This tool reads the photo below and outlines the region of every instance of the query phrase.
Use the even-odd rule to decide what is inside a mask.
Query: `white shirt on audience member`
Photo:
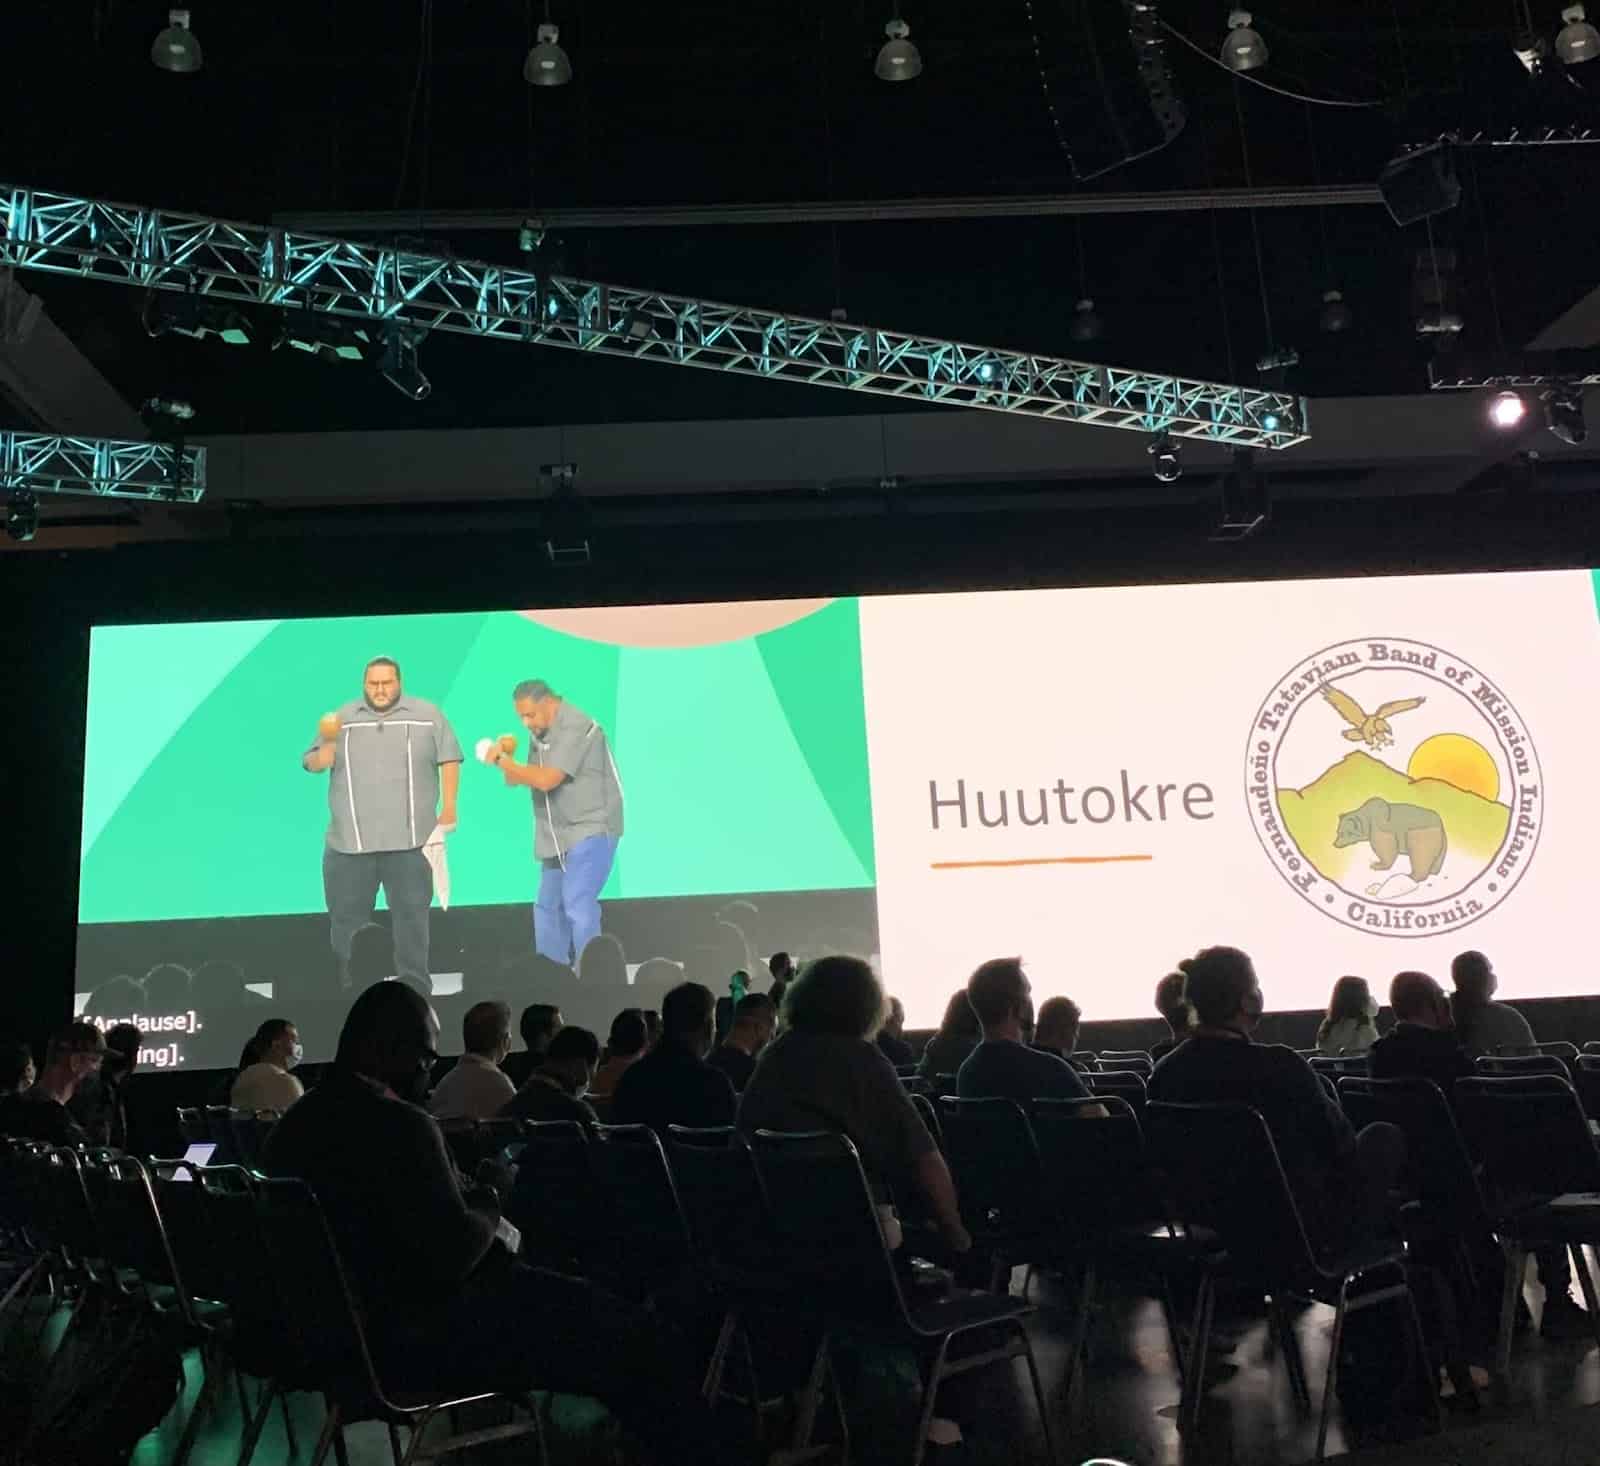
[[[285,1111],[305,1093],[299,1080],[279,1065],[263,1060],[243,1069],[234,1081],[230,1095],[230,1105],[236,1109]]]
[[[497,1065],[483,1055],[466,1052],[436,1086],[428,1102],[428,1110],[439,1120],[467,1118],[478,1120],[493,1118],[516,1093],[515,1086]]]

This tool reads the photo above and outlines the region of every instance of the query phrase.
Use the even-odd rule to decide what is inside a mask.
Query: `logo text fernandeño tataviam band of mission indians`
[[[1515,708],[1498,686],[1469,662],[1439,647],[1401,638],[1371,638],[1329,646],[1296,667],[1271,690],[1255,716],[1246,750],[1246,797],[1252,823],[1265,853],[1292,889],[1328,917],[1372,933],[1400,937],[1426,936],[1476,920],[1503,902],[1528,870],[1542,824],[1544,790],[1533,741]]]

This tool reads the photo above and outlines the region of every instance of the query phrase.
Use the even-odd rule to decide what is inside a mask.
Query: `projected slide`
[[[805,955],[841,948],[875,956],[914,1026],[932,1024],[967,969],[990,955],[1021,953],[1040,993],[1069,992],[1091,1019],[1146,1016],[1154,980],[1198,945],[1229,940],[1254,952],[1272,1008],[1321,1007],[1336,976],[1358,972],[1380,985],[1406,966],[1441,972],[1465,946],[1491,951],[1508,997],[1592,990],[1563,937],[1584,907],[1600,813],[1592,756],[1600,634],[1594,575],[1578,572],[1021,592],[734,604],[96,628],[91,645],[77,985],[88,1009],[107,1019],[137,1015],[171,1063],[227,1063],[263,1015],[295,1018],[314,1058],[329,1051],[350,987],[384,964],[431,987],[451,1044],[460,1005],[482,995],[561,1002],[567,1019],[603,1029],[621,1005],[652,1006],[684,974],[717,986],[778,948]],[[586,879],[603,939],[569,971],[534,960],[563,919],[582,933]],[[390,878],[354,955],[339,951],[339,919],[381,865]],[[397,704],[373,703],[364,679],[374,657],[397,663]],[[455,828],[433,835],[452,783],[458,779]],[[513,689],[537,680],[554,699],[513,705]],[[505,735],[507,771],[478,759]]]

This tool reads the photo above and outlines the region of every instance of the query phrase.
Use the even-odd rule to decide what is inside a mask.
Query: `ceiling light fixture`
[[[1228,16],[1229,31],[1221,49],[1221,59],[1224,65],[1236,72],[1248,72],[1266,65],[1269,54],[1266,43],[1252,25],[1252,14],[1246,10],[1234,9]]]
[[[1527,416],[1527,403],[1518,392],[1503,389],[1491,398],[1488,407],[1488,415],[1491,426],[1500,431],[1509,431],[1519,427]]]
[[[1333,334],[1341,333],[1349,329],[1352,323],[1352,312],[1338,289],[1330,289],[1323,293],[1323,304],[1319,317],[1319,327],[1324,333]]]
[[[383,353],[379,365],[382,376],[404,396],[416,403],[424,400],[431,394],[431,383],[419,367],[417,357],[417,336],[403,327],[396,326],[385,337]]]
[[[1556,54],[1565,65],[1570,66],[1590,61],[1600,54],[1600,31],[1586,19],[1585,5],[1573,3],[1562,11],[1563,25],[1556,37],[1555,46]]]
[[[1179,480],[1182,474],[1182,466],[1178,448],[1167,432],[1163,430],[1147,448],[1147,453],[1152,457],[1152,471],[1157,481],[1163,483],[1173,483]]]
[[[6,532],[11,539],[18,542],[28,542],[34,538],[39,528],[39,509],[37,496],[29,489],[20,487],[12,490],[7,504],[6,515]]]
[[[203,53],[199,42],[190,29],[191,17],[187,8],[174,8],[169,11],[169,24],[157,34],[151,50],[151,60],[157,68],[176,74],[187,74],[199,71],[203,64]]]
[[[569,57],[559,43],[559,28],[551,22],[547,0],[544,22],[538,26],[536,43],[529,51],[523,69],[524,78],[530,85],[552,87],[565,85],[572,79],[573,71]]]
[[[1099,340],[1103,334],[1104,324],[1091,298],[1086,297],[1077,301],[1069,327],[1069,336],[1074,343],[1085,344]]]
[[[910,28],[897,13],[885,26],[886,40],[878,52],[874,70],[879,79],[890,82],[908,81],[919,75],[923,68],[919,50],[910,39]]]
[[[1574,383],[1561,383],[1547,390],[1543,395],[1546,426],[1554,437],[1570,445],[1577,446],[1583,444],[1587,437],[1582,388]]]

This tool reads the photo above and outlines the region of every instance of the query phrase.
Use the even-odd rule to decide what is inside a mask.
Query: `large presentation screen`
[[[1457,950],[1489,951],[1507,997],[1586,993],[1595,982],[1573,955],[1600,827],[1593,730],[1600,725],[1600,621],[1592,572],[1563,572],[1116,588],[95,628],[91,640],[77,968],[79,1011],[141,1025],[162,1064],[227,1065],[263,1017],[293,1018],[313,1059],[329,1054],[352,989],[391,970],[429,987],[453,1048],[462,1005],[485,996],[560,1003],[566,1019],[603,1030],[620,1006],[652,1007],[685,975],[725,991],[730,973],[783,949],[801,958],[840,949],[873,957],[914,1026],[931,1026],[972,965],[994,955],[1023,955],[1039,996],[1069,993],[1090,1020],[1149,1016],[1153,983],[1183,955],[1220,941],[1253,953],[1272,1009],[1322,1007],[1335,977],[1356,972],[1380,987],[1406,967],[1444,973]]]

